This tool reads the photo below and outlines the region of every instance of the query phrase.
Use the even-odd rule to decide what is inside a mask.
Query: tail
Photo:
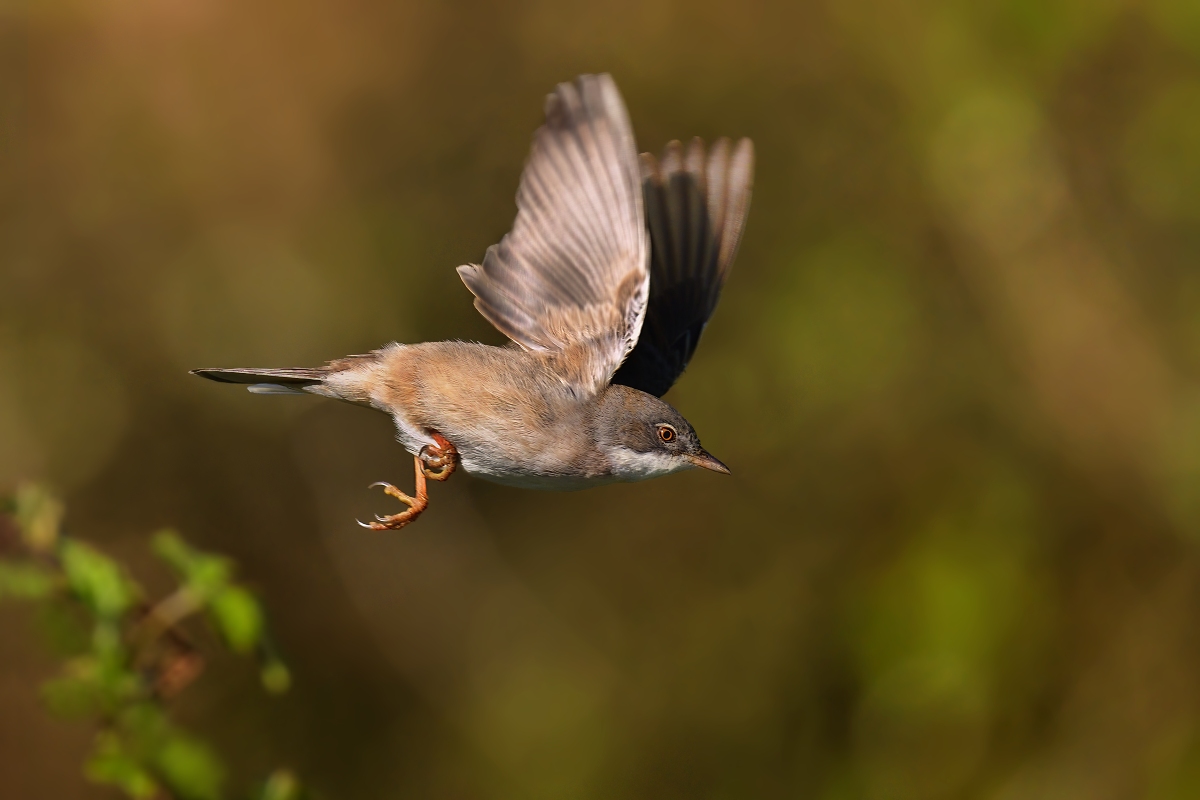
[[[190,373],[219,382],[247,385],[250,392],[258,394],[301,394],[310,393],[361,405],[371,405],[370,395],[362,378],[369,376],[369,368],[379,362],[386,349],[365,354],[348,356],[334,360],[322,367],[277,369],[261,368],[197,369]]]
[[[192,369],[191,374],[219,382],[248,385],[249,392],[261,394],[303,394],[305,387],[321,384],[325,376],[331,372],[330,367],[315,368],[269,369],[240,368],[220,369]]]

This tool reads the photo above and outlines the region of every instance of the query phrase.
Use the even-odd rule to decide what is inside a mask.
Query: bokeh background
[[[217,658],[177,711],[231,758],[235,780],[287,763],[329,798],[1190,798],[1200,796],[1200,11],[1194,0],[938,0],[386,2],[382,0],[53,0],[5,5],[0,25],[0,485],[45,479],[66,493],[69,529],[124,559],[151,585],[168,579],[146,553],[149,533],[171,524],[201,546],[230,553],[269,607],[296,686],[282,701],[263,696],[249,667]],[[758,149],[758,181],[741,255],[692,366],[670,396],[734,475],[692,474],[565,495],[494,487],[464,476],[434,487],[431,511],[401,534],[364,533],[353,521],[395,505],[367,483],[411,481],[411,467],[381,414],[311,398],[259,397],[187,376],[190,367],[310,365],[391,342],[461,337],[499,343],[454,273],[508,230],[520,170],[547,91],[583,71],[612,71],[624,93],[643,150],[678,137],[752,136]],[[91,731],[44,714],[35,687],[51,670],[27,613],[0,608],[0,770],[5,798],[106,797],[80,776]]]

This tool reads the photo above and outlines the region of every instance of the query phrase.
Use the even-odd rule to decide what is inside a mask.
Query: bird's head
[[[649,394],[625,386],[611,385],[606,391],[599,408],[596,439],[609,461],[614,475],[622,480],[636,481],[697,467],[729,475],[729,468],[703,449],[694,428],[681,414],[668,404]]]

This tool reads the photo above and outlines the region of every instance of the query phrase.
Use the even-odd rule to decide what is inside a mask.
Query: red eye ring
[[[665,425],[658,426],[658,433],[660,440],[666,443],[670,443],[674,441],[677,435],[675,430],[669,426]]]

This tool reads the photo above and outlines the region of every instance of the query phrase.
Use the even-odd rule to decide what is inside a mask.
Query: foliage
[[[288,690],[290,673],[269,644],[262,607],[251,591],[234,581],[234,564],[228,559],[194,549],[172,530],[154,536],[153,549],[179,579],[178,588],[158,602],[149,602],[143,589],[121,564],[92,546],[62,533],[63,508],[56,498],[40,486],[24,485],[6,505],[11,527],[0,517],[0,542],[0,598],[36,602],[67,653],[60,672],[43,686],[43,700],[54,714],[91,721],[97,728],[93,749],[83,768],[88,779],[111,786],[133,799],[219,800],[225,796],[225,767],[209,745],[177,727],[170,718],[169,701],[195,679],[203,667],[203,659],[179,627],[183,620],[201,614],[233,653],[257,657],[263,686],[272,694]],[[280,769],[247,796],[259,800],[297,800],[305,794],[290,772]]]

